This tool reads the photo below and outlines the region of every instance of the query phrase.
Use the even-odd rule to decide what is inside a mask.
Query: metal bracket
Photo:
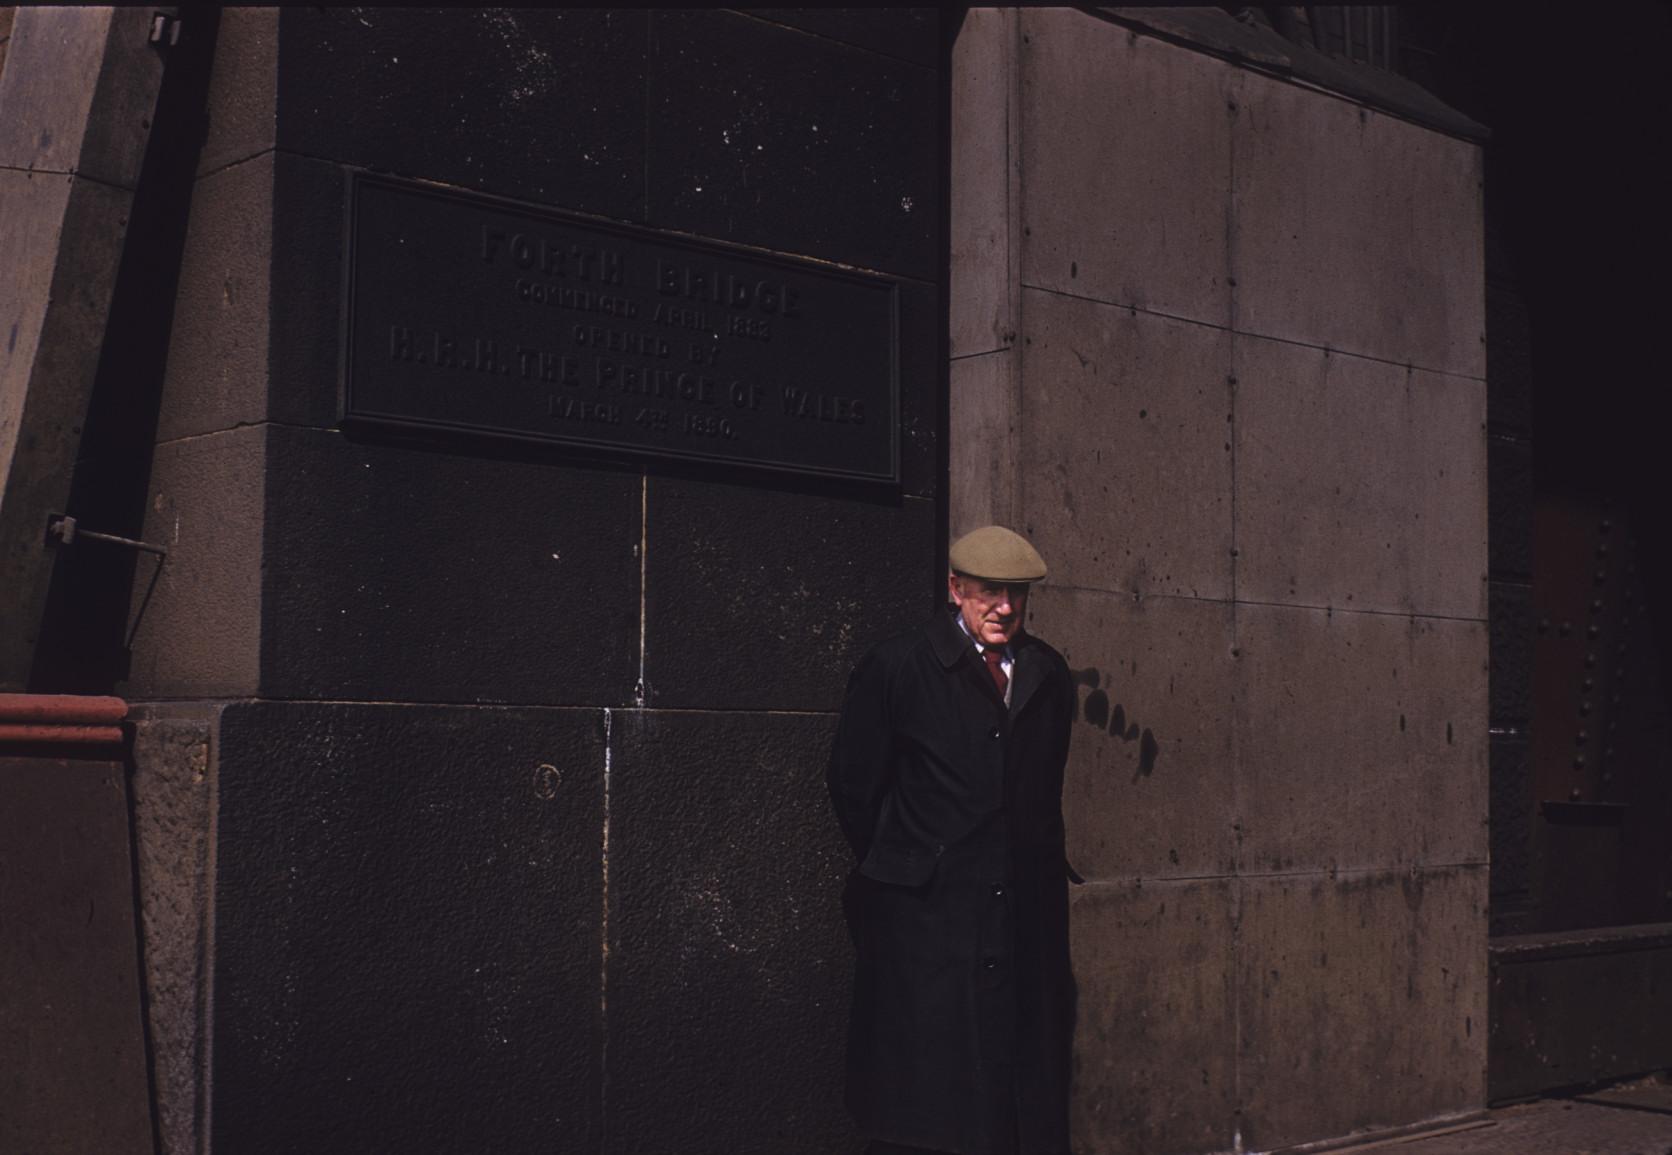
[[[152,18],[149,34],[149,43],[153,45],[173,47],[178,45],[181,34],[181,22],[178,17],[162,12],[155,12]]]
[[[79,529],[75,517],[53,514],[48,517],[46,532],[48,541],[61,545],[69,545],[83,538],[127,547],[163,556],[167,556],[167,549],[162,546],[104,533]]]

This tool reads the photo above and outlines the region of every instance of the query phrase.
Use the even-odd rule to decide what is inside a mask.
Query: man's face
[[[1005,645],[1019,632],[1024,618],[1029,589],[1028,583],[1001,583],[954,574],[949,577],[949,591],[971,636],[986,645]]]

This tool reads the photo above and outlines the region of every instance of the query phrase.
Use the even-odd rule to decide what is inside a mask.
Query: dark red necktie
[[[983,651],[983,657],[985,661],[990,675],[1001,698],[1005,695],[1009,680],[1002,667],[1003,655],[1002,651],[994,647],[990,647]]]

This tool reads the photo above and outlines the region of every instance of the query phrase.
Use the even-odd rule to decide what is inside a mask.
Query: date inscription
[[[343,369],[344,422],[458,431],[592,448],[630,457],[668,457],[884,482],[898,481],[897,289],[888,279],[804,261],[511,204],[492,198],[358,174],[351,182]]]

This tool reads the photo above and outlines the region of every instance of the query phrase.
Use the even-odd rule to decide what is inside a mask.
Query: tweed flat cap
[[[994,524],[974,530],[958,539],[949,549],[949,565],[954,572],[990,581],[1011,582],[1031,582],[1043,580],[1048,571],[1041,556],[1027,540],[1009,529]]]

